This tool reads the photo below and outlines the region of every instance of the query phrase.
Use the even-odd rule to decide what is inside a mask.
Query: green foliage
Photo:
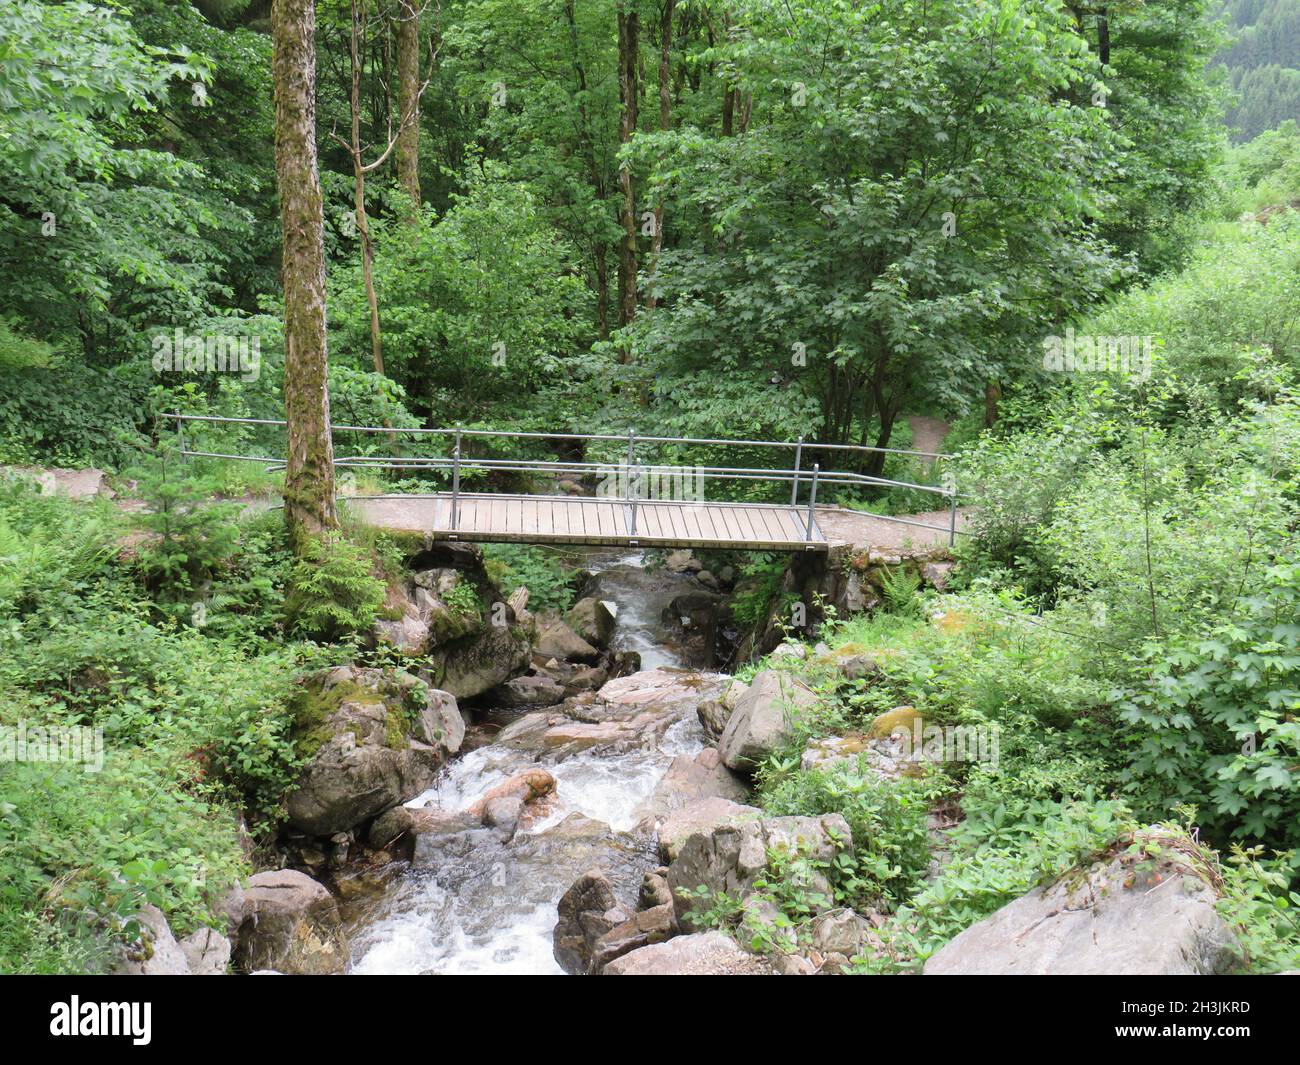
[[[1120,804],[1082,801],[1048,805],[1011,823],[1002,823],[998,837],[985,842],[977,829],[951,835],[954,848],[940,875],[897,912],[880,932],[884,950],[854,959],[857,971],[871,973],[919,970],[925,961],[960,932],[1041,883],[1051,881],[1138,828]]]
[[[1221,866],[1219,912],[1233,928],[1243,963],[1248,971],[1259,973],[1280,973],[1300,966],[1300,893],[1293,888],[1297,855],[1293,852],[1266,859],[1262,847],[1243,848],[1234,844],[1225,866]]]
[[[844,901],[862,910],[870,907],[891,908],[910,898],[924,878],[931,857],[926,825],[930,806],[944,788],[941,782],[913,780],[885,781],[868,766],[847,761],[824,769],[765,778],[760,798],[764,811],[774,816],[840,813],[847,819],[852,835],[854,862],[852,884],[843,884]]]
[[[292,631],[314,639],[332,641],[361,632],[372,624],[385,597],[385,582],[374,575],[374,560],[365,550],[338,534],[326,534],[306,541],[290,574],[286,610]]]
[[[574,571],[570,557],[551,549],[532,545],[490,544],[483,547],[485,567],[489,577],[507,598],[520,586],[526,586],[530,591],[529,609],[543,609],[568,610],[577,595],[573,587]]]
[[[148,586],[158,593],[160,600],[181,614],[190,614],[193,595],[235,551],[239,534],[235,524],[240,506],[212,502],[213,484],[186,466],[183,459],[165,446],[160,448],[148,466],[127,471],[125,475],[138,480],[138,492],[145,505],[134,520],[144,535],[137,549],[138,566]]]
[[[1294,720],[1300,696],[1300,565],[1289,563],[1269,567],[1263,589],[1244,598],[1234,616],[1225,617],[1202,636],[1179,639],[1167,647],[1149,651],[1140,667],[1149,671],[1143,682],[1125,694],[1120,710],[1134,749],[1127,779],[1133,800],[1148,809],[1191,803],[1199,809],[1211,838],[1256,841],[1287,849],[1300,846],[1300,787],[1294,769],[1300,757],[1300,725]]]
[[[775,552],[756,552],[747,557],[738,568],[741,576],[730,602],[731,615],[743,629],[752,629],[765,620],[776,596],[788,561],[787,557]]]

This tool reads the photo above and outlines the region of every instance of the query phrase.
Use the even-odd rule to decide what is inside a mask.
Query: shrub
[[[386,583],[373,574],[374,563],[370,555],[337,533],[306,539],[300,556],[290,572],[289,591],[286,608],[292,631],[311,638],[333,641],[364,630],[372,624],[385,597]]]

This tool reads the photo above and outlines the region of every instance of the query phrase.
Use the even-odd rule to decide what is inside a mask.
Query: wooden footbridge
[[[391,429],[384,427],[334,425],[335,461],[340,484],[349,480],[348,471],[434,473],[447,487],[437,491],[346,495],[349,510],[365,524],[396,531],[421,532],[436,540],[641,547],[827,551],[831,543],[819,523],[818,492],[841,487],[872,486],[907,488],[944,497],[948,525],[936,524],[932,514],[910,517],[851,513],[928,530],[932,541],[945,534],[950,545],[957,532],[956,488],[897,481],[823,466],[823,459],[883,452],[916,456],[929,463],[947,457],[936,453],[813,443],[642,436],[451,429]],[[283,457],[207,450],[202,443],[205,427],[241,425],[272,433],[283,421],[174,414],[182,455],[259,462],[273,470],[285,467]],[[689,457],[756,452],[788,454],[789,466],[767,467],[688,464]],[[709,500],[708,486],[728,485],[728,495],[750,495],[761,482],[789,486],[789,503]],[[584,455],[580,460],[546,460],[516,457],[531,444]],[[526,483],[536,491],[483,491],[481,485],[505,479]],[[338,442],[352,433],[373,445],[362,453],[342,452]],[[669,453],[677,462],[643,462],[646,452]],[[591,453],[604,453],[604,461],[587,461]]]

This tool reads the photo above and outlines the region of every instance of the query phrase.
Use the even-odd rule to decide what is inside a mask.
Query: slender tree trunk
[[[363,278],[369,311],[373,366],[377,374],[384,375],[380,321],[373,275],[374,252],[365,202],[366,168],[362,158],[360,137],[361,101],[361,49],[365,28],[364,0],[351,0],[352,19],[350,44],[351,82],[350,100],[351,124],[350,153],[354,171],[354,203],[355,219],[362,252]],[[405,126],[399,131],[397,142],[399,146]]]
[[[419,0],[399,0],[397,7],[397,60],[398,106],[400,127],[395,152],[395,159],[398,181],[411,200],[412,208],[411,219],[417,216],[422,204],[419,174],[419,120],[420,94],[419,60],[420,56],[419,27]]]
[[[568,32],[572,65],[579,102],[578,107],[580,126],[579,139],[587,156],[590,185],[597,200],[603,202],[606,197],[606,188],[597,158],[586,106],[587,79],[580,55],[576,22],[574,0],[565,0],[563,10]],[[607,246],[603,240],[593,240],[593,259],[597,293],[597,326],[599,339],[607,339],[609,334],[609,306]]]
[[[623,236],[620,243],[618,324],[622,327],[632,321],[637,310],[637,236],[634,182],[630,164],[624,164],[619,171]],[[621,104],[620,142],[626,144],[631,140],[637,128],[638,86],[637,82],[639,18],[635,11],[629,11],[620,2],[618,12],[619,80]]]
[[[326,303],[323,209],[318,175],[315,130],[315,0],[272,0],[272,19],[276,170],[281,212],[283,247],[282,275],[285,311],[285,348],[284,387],[288,448],[284,496],[285,517],[292,543],[299,551],[305,539],[337,526],[327,370]]]
[[[985,387],[985,410],[984,423],[986,428],[992,428],[997,422],[999,402],[1001,398],[1001,386],[997,381],[987,381]]]
[[[1104,66],[1109,64],[1111,51],[1108,9],[1103,7],[1099,13],[1097,23],[1099,61]]]
[[[670,128],[672,95],[671,74],[671,52],[673,19],[676,0],[663,0],[661,11],[660,32],[660,50],[658,74],[659,104],[659,130],[666,131]],[[653,282],[663,241],[664,207],[662,195],[657,200],[654,211],[654,228],[652,239],[646,305],[652,311],[656,305]]]

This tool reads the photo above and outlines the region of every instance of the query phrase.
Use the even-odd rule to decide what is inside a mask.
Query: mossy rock
[[[915,728],[924,728],[925,724],[924,717],[912,706],[901,706],[876,717],[872,722],[868,730],[868,737],[874,740],[885,739],[899,732],[912,735]]]

